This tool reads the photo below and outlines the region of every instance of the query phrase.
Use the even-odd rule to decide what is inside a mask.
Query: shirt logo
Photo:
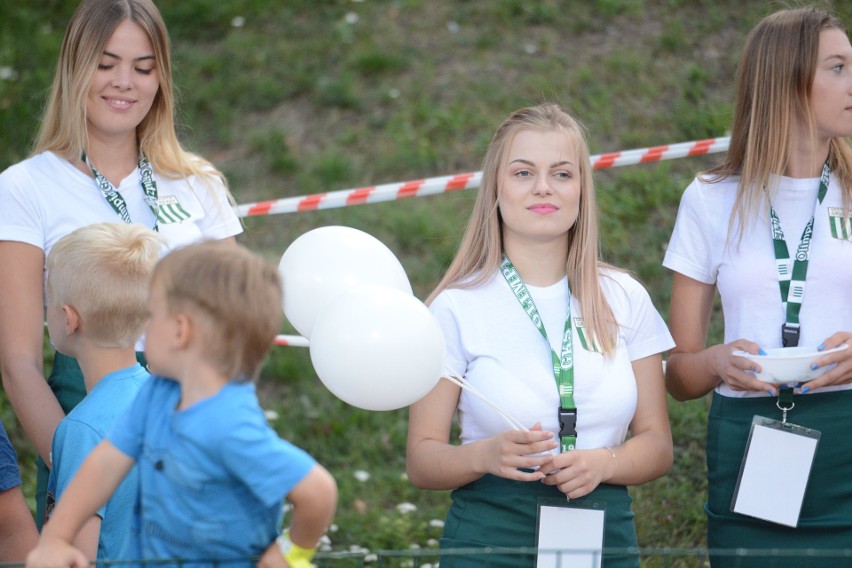
[[[833,238],[852,242],[852,210],[835,207],[829,207],[828,210],[829,221],[831,232]]]
[[[158,223],[165,224],[181,223],[191,218],[192,215],[184,209],[176,197],[172,195],[162,195],[158,197],[159,212],[158,210]]]
[[[594,342],[590,340],[584,328],[584,322],[582,318],[578,317],[574,317],[573,320],[575,329],[576,329],[582,348],[588,351],[599,353],[602,352],[601,348]]]

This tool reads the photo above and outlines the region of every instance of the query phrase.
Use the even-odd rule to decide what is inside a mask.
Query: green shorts
[[[555,487],[536,482],[522,482],[486,475],[476,481],[453,491],[451,505],[440,543],[441,549],[464,549],[490,547],[527,548],[536,548],[536,525],[539,499],[565,499],[564,495]],[[639,554],[626,553],[624,549],[638,547],[631,506],[632,501],[625,486],[601,485],[582,500],[605,501],[606,508],[603,567],[608,568],[639,568]],[[484,554],[468,553],[442,556],[440,563],[442,568],[482,567],[503,568],[533,567],[535,563],[534,549],[527,554]],[[612,549],[617,553],[608,553],[606,549]]]

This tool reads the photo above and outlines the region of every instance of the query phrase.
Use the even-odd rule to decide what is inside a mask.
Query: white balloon
[[[385,287],[365,286],[338,296],[320,314],[313,329],[310,345],[310,354],[316,373],[327,388],[340,399],[354,406],[368,410],[393,410],[408,406],[427,394],[437,383],[442,373],[444,361],[444,339],[437,321],[425,305],[414,297],[398,290]]]
[[[392,251],[379,240],[365,232],[345,226],[327,226],[311,230],[298,237],[285,251],[279,263],[279,270],[283,285],[283,309],[286,316],[295,329],[304,336],[310,338],[318,313],[337,295],[364,285],[377,285],[390,287],[412,295],[412,289],[404,269]]]

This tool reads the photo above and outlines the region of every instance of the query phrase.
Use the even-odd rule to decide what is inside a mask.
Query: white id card
[[[797,526],[806,488],[820,436],[820,432],[803,427],[755,415],[731,506],[733,512],[792,527]]]
[[[605,503],[601,501],[542,499],[539,503],[537,524],[537,549],[536,568],[555,568],[559,567],[600,568],[602,560],[605,518]]]

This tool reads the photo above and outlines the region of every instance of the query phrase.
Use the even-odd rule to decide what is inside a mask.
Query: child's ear
[[[194,323],[188,315],[184,313],[180,313],[175,316],[175,333],[174,337],[175,341],[175,347],[180,348],[185,348],[191,341],[194,331]]]
[[[79,312],[71,305],[66,304],[62,306],[65,319],[65,332],[68,337],[79,331],[81,324],[81,318]]]

